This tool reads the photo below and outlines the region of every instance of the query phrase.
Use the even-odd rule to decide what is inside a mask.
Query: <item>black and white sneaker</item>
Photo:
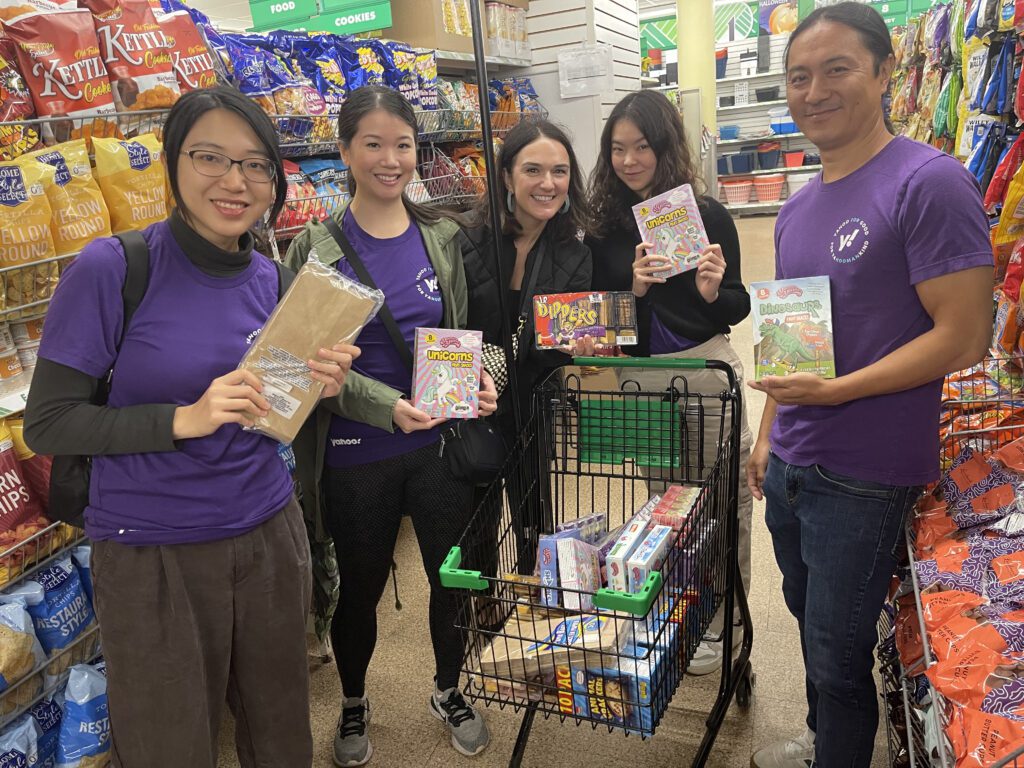
[[[344,768],[364,765],[370,760],[373,751],[367,733],[370,717],[370,710],[368,699],[364,698],[345,698],[334,741],[334,761],[337,766]]]

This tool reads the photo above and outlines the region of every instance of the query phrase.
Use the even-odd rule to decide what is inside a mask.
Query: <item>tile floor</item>
[[[375,751],[369,766],[398,768],[455,766],[494,767],[507,765],[518,730],[519,718],[511,709],[485,711],[493,738],[490,748],[476,759],[464,759],[449,746],[443,726],[428,713],[427,703],[432,684],[432,656],[426,630],[426,583],[411,526],[404,525],[396,553],[403,609],[396,612],[390,587],[379,607],[379,643],[368,677],[367,690],[373,698],[374,716],[370,732]],[[753,583],[750,597],[754,634],[752,661],[758,679],[751,707],[746,712],[732,705],[707,765],[713,768],[748,766],[751,752],[769,741],[802,731],[805,714],[802,665],[796,624],[782,603],[780,574],[774,561],[769,535],[763,521],[763,505],[755,502],[753,534]],[[543,768],[577,765],[614,767],[688,766],[703,736],[704,719],[717,693],[717,675],[702,678],[685,677],[653,739],[647,741],[538,718],[535,722],[523,766]],[[334,664],[313,670],[311,706],[317,768],[332,766],[331,745],[340,705],[340,691]],[[736,220],[742,245],[744,282],[773,278],[773,217],[750,217]],[[733,333],[733,342],[749,372],[752,365],[752,338],[748,321]],[[230,718],[226,718],[222,739],[221,765],[236,766]],[[749,389],[747,405],[751,428],[755,431],[763,408],[763,396]],[[873,766],[886,766],[882,725]]]

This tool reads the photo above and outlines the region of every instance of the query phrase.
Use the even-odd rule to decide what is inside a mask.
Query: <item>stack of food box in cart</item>
[[[715,532],[715,522],[700,515],[701,525],[692,525],[703,499],[701,488],[670,484],[662,494],[653,496],[621,526],[608,531],[606,514],[600,513],[560,523],[552,534],[540,535],[535,575],[500,574],[501,583],[514,585],[516,604],[508,619],[475,661],[478,665],[472,683],[487,695],[518,703],[543,700],[559,712],[598,721],[630,731],[650,733],[663,712],[672,689],[663,683],[670,661],[685,662],[685,653],[699,641],[699,620],[712,597],[710,575],[701,571],[700,554]],[[655,571],[663,574],[663,590],[646,617],[598,609],[594,605],[594,593],[603,588],[633,594],[642,592]]]

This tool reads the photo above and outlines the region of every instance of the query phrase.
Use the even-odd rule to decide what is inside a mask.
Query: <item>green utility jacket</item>
[[[331,541],[324,522],[324,509],[321,483],[331,416],[335,414],[391,432],[395,429],[392,418],[395,403],[402,397],[402,393],[380,382],[352,371],[348,376],[339,397],[323,400],[314,415],[307,421],[293,444],[296,461],[295,477],[299,484],[307,526],[314,552],[313,570],[316,582],[314,614],[316,635],[324,638],[337,600],[336,569]],[[444,310],[442,328],[466,328],[468,297],[459,238],[460,227],[449,219],[443,218],[434,224],[417,223],[439,286]],[[293,241],[284,259],[286,265],[296,271],[315,253],[318,260],[331,267],[343,258],[341,250],[328,230],[319,221],[311,221]],[[332,214],[340,226],[347,203]],[[334,581],[333,587],[324,581]]]

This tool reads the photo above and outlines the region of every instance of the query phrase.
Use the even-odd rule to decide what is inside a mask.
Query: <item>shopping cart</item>
[[[654,734],[693,654],[721,607],[726,618],[738,611],[744,629],[743,644],[733,662],[723,664],[718,696],[709,714],[705,736],[692,765],[704,766],[734,693],[741,707],[749,704],[753,680],[749,660],[752,641],[750,614],[738,575],[737,552],[741,393],[731,367],[721,361],[620,358],[579,358],[575,365],[598,367],[555,371],[534,393],[531,412],[498,479],[492,485],[441,570],[441,583],[458,591],[459,625],[466,633],[464,695],[487,704],[523,710],[523,719],[509,766],[520,766],[536,713],[647,738]],[[688,517],[673,531],[662,567],[645,575],[633,572],[635,591],[566,586],[533,578],[540,535],[596,514],[610,531],[627,522],[648,500],[649,488],[679,483],[699,489]],[[628,368],[662,368],[721,372],[722,392],[713,395],[690,392],[686,374],[678,373],[664,391],[641,391]],[[725,620],[722,641],[731,649],[733,621]]]

